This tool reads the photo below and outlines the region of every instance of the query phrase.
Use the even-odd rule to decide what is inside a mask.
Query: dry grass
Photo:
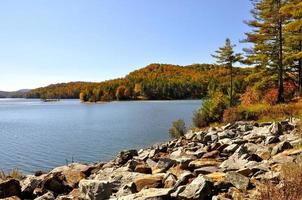
[[[24,174],[19,170],[18,169],[14,169],[12,170],[8,173],[6,174],[2,169],[0,172],[0,180],[6,180],[10,178],[16,179],[18,180],[22,180],[20,179],[24,178]]]
[[[278,121],[287,118],[295,117],[298,118],[302,118],[302,100],[300,97],[299,99],[295,99],[294,101],[284,104],[271,105],[262,103],[255,104],[249,105],[241,105],[237,107],[225,110],[224,115],[224,122],[231,122],[241,120],[252,120],[260,122],[273,121]],[[301,123],[301,128],[302,126],[302,121]]]
[[[302,160],[300,157],[296,162],[290,163],[288,163],[282,166],[281,173],[281,179],[279,183],[276,183],[272,181],[266,181],[262,183],[258,186],[258,191],[259,193],[257,197],[258,200],[301,200],[302,198]]]

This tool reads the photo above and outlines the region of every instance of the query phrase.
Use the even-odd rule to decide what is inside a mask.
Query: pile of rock
[[[116,199],[127,200],[138,199],[143,200],[158,199],[233,199],[243,191],[251,200],[256,193],[255,187],[257,182],[265,180],[278,180],[280,176],[280,166],[289,162],[294,162],[302,152],[302,139],[296,128],[296,120],[287,120],[282,122],[266,123],[238,122],[221,127],[210,128],[206,131],[188,132],[185,136],[147,149],[122,151],[115,159],[109,162],[87,165],[75,163],[67,166],[59,167],[46,174],[39,174],[27,176],[21,181],[10,179],[0,183],[0,198],[49,200],[54,199],[62,200],[75,199],[99,200],[106,199]]]

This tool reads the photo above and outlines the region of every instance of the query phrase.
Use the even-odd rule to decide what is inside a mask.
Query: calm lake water
[[[194,100],[176,101],[143,101],[115,102],[100,104],[82,104],[77,100],[65,100],[57,102],[42,102],[38,100],[12,99],[0,99],[0,169],[7,171],[14,168],[17,168],[27,173],[31,173],[37,170],[47,170],[66,163],[66,159],[70,162],[72,159],[77,162],[90,162],[105,161],[111,159],[120,151],[124,149],[137,148],[145,147],[168,139],[168,130],[173,120],[181,118],[185,120],[187,126],[191,126],[191,119],[193,111],[200,107],[201,101]]]

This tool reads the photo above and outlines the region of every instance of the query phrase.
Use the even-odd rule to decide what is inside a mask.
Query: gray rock
[[[270,171],[269,172],[263,173],[255,177],[256,179],[261,180],[276,180],[276,179],[278,180],[280,176],[280,172],[276,172]]]
[[[164,187],[165,188],[171,188],[176,184],[177,178],[171,173],[169,173],[165,175],[163,179]]]
[[[188,140],[191,140],[196,136],[195,133],[191,130],[189,131],[185,134],[185,138]]]
[[[253,130],[254,126],[253,128],[253,125],[249,124],[243,124],[245,125],[240,125],[238,126],[238,130],[242,132],[245,132]]]
[[[153,168],[158,164],[156,162],[149,158],[146,160],[147,165],[151,168]]]
[[[138,156],[134,157],[140,160],[144,160],[144,161],[148,159],[150,151],[148,150],[140,150],[138,154]]]
[[[174,188],[176,188],[187,183],[190,178],[194,177],[194,175],[189,171],[184,171],[180,176],[174,186]]]
[[[221,169],[215,166],[209,166],[207,167],[202,167],[194,170],[194,173],[198,175],[201,174],[205,174],[203,175],[208,174],[215,172],[217,172],[221,171]]]
[[[129,195],[137,192],[135,184],[132,182],[130,183],[125,185],[121,187],[115,195],[116,197],[121,198],[121,197]]]
[[[172,166],[176,163],[176,161],[168,158],[160,158],[160,160],[159,160],[154,168],[154,171],[156,171],[152,173],[161,173],[166,171]]]
[[[84,179],[80,181],[79,186],[80,197],[86,200],[103,200],[107,199],[111,196],[112,192],[112,185],[107,181],[89,180]]]
[[[157,149],[154,149],[150,150],[149,157],[150,158],[156,157],[155,156],[158,152],[159,154],[159,149],[155,148]]]
[[[283,132],[281,123],[277,122],[274,122],[269,128],[270,133],[273,135],[281,135]]]
[[[20,181],[21,189],[21,191],[24,197],[28,198],[32,198],[33,197],[33,193],[34,191],[42,181],[45,176],[45,174],[40,176],[39,177],[31,175],[25,176],[27,177]]]
[[[137,150],[127,150],[125,151],[121,151],[118,155],[116,161],[118,164],[122,165],[126,163],[135,156],[138,156],[138,154]]]
[[[276,135],[272,135],[274,136],[268,136],[265,141],[265,143],[266,145],[280,142],[279,137]]]
[[[226,130],[222,132],[219,132],[218,135],[219,139],[230,138],[234,138],[236,134],[237,133],[235,133],[231,130]]]
[[[130,184],[134,180],[137,178],[144,176],[145,174],[134,172],[128,171],[127,168],[118,168],[114,170],[109,168],[110,169],[105,169],[101,171],[97,174],[94,179],[96,180],[103,181],[109,181],[112,185],[112,189],[113,191],[117,191],[122,187],[125,185]]]
[[[270,161],[270,162],[276,164],[274,163],[280,164],[284,164],[294,162],[294,158],[290,156],[282,155],[283,154],[279,155],[281,154],[274,156]]]
[[[227,172],[226,175],[225,180],[226,182],[230,182],[233,185],[238,189],[243,190],[241,191],[246,191],[249,185],[249,178],[246,177],[239,173],[235,172]]]
[[[43,195],[39,197],[35,198],[35,200],[55,200],[55,197],[53,193],[49,191],[50,192],[48,192]]]
[[[239,147],[239,145],[237,144],[232,144],[223,149],[223,152],[226,153],[234,153]]]
[[[222,126],[222,130],[226,130],[231,128],[231,127],[234,125],[230,123],[226,124],[228,125]]]
[[[178,197],[184,199],[205,199],[210,196],[212,189],[213,185],[211,181],[207,180],[204,176],[200,175],[198,177],[194,179],[191,183],[187,185],[183,191],[178,194]]]
[[[282,142],[273,147],[271,154],[274,155],[275,155],[284,151],[285,150],[293,148],[291,144],[289,142],[285,141],[283,142]]]
[[[223,145],[225,144],[230,145],[234,142],[229,138],[223,138],[225,139],[221,139],[220,138],[219,143]]]
[[[10,179],[2,182],[0,182],[0,198],[4,198],[12,196],[20,196],[21,189],[19,181],[14,179]]]
[[[182,186],[177,187],[175,191],[169,195],[175,199],[179,196],[179,194],[185,190],[186,188],[186,186],[184,185],[180,185]]]
[[[170,188],[150,188],[148,189],[144,189],[137,193],[126,196],[117,199],[120,200],[164,200],[169,199],[170,194],[172,191],[172,189]]]
[[[249,163],[247,162],[249,161],[245,159],[237,152],[236,152],[226,160],[225,161],[221,163],[219,167],[224,169],[226,171],[232,170],[236,170],[241,169],[245,167],[245,164]]]
[[[204,139],[204,135],[205,137],[206,133],[201,131],[201,132],[194,133],[196,134],[196,136],[193,141],[203,141]]]

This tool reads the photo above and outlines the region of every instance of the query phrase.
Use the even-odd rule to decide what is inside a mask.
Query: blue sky
[[[210,54],[224,44],[225,38],[228,37],[237,44],[237,51],[241,50],[244,44],[238,44],[240,40],[244,38],[244,33],[250,29],[242,21],[250,18],[251,3],[247,0],[25,0],[0,0],[0,90],[13,90],[43,86],[53,83],[73,81],[100,81],[124,76],[131,71],[145,66],[150,63],[167,63],[184,65],[195,63],[214,63]]]

